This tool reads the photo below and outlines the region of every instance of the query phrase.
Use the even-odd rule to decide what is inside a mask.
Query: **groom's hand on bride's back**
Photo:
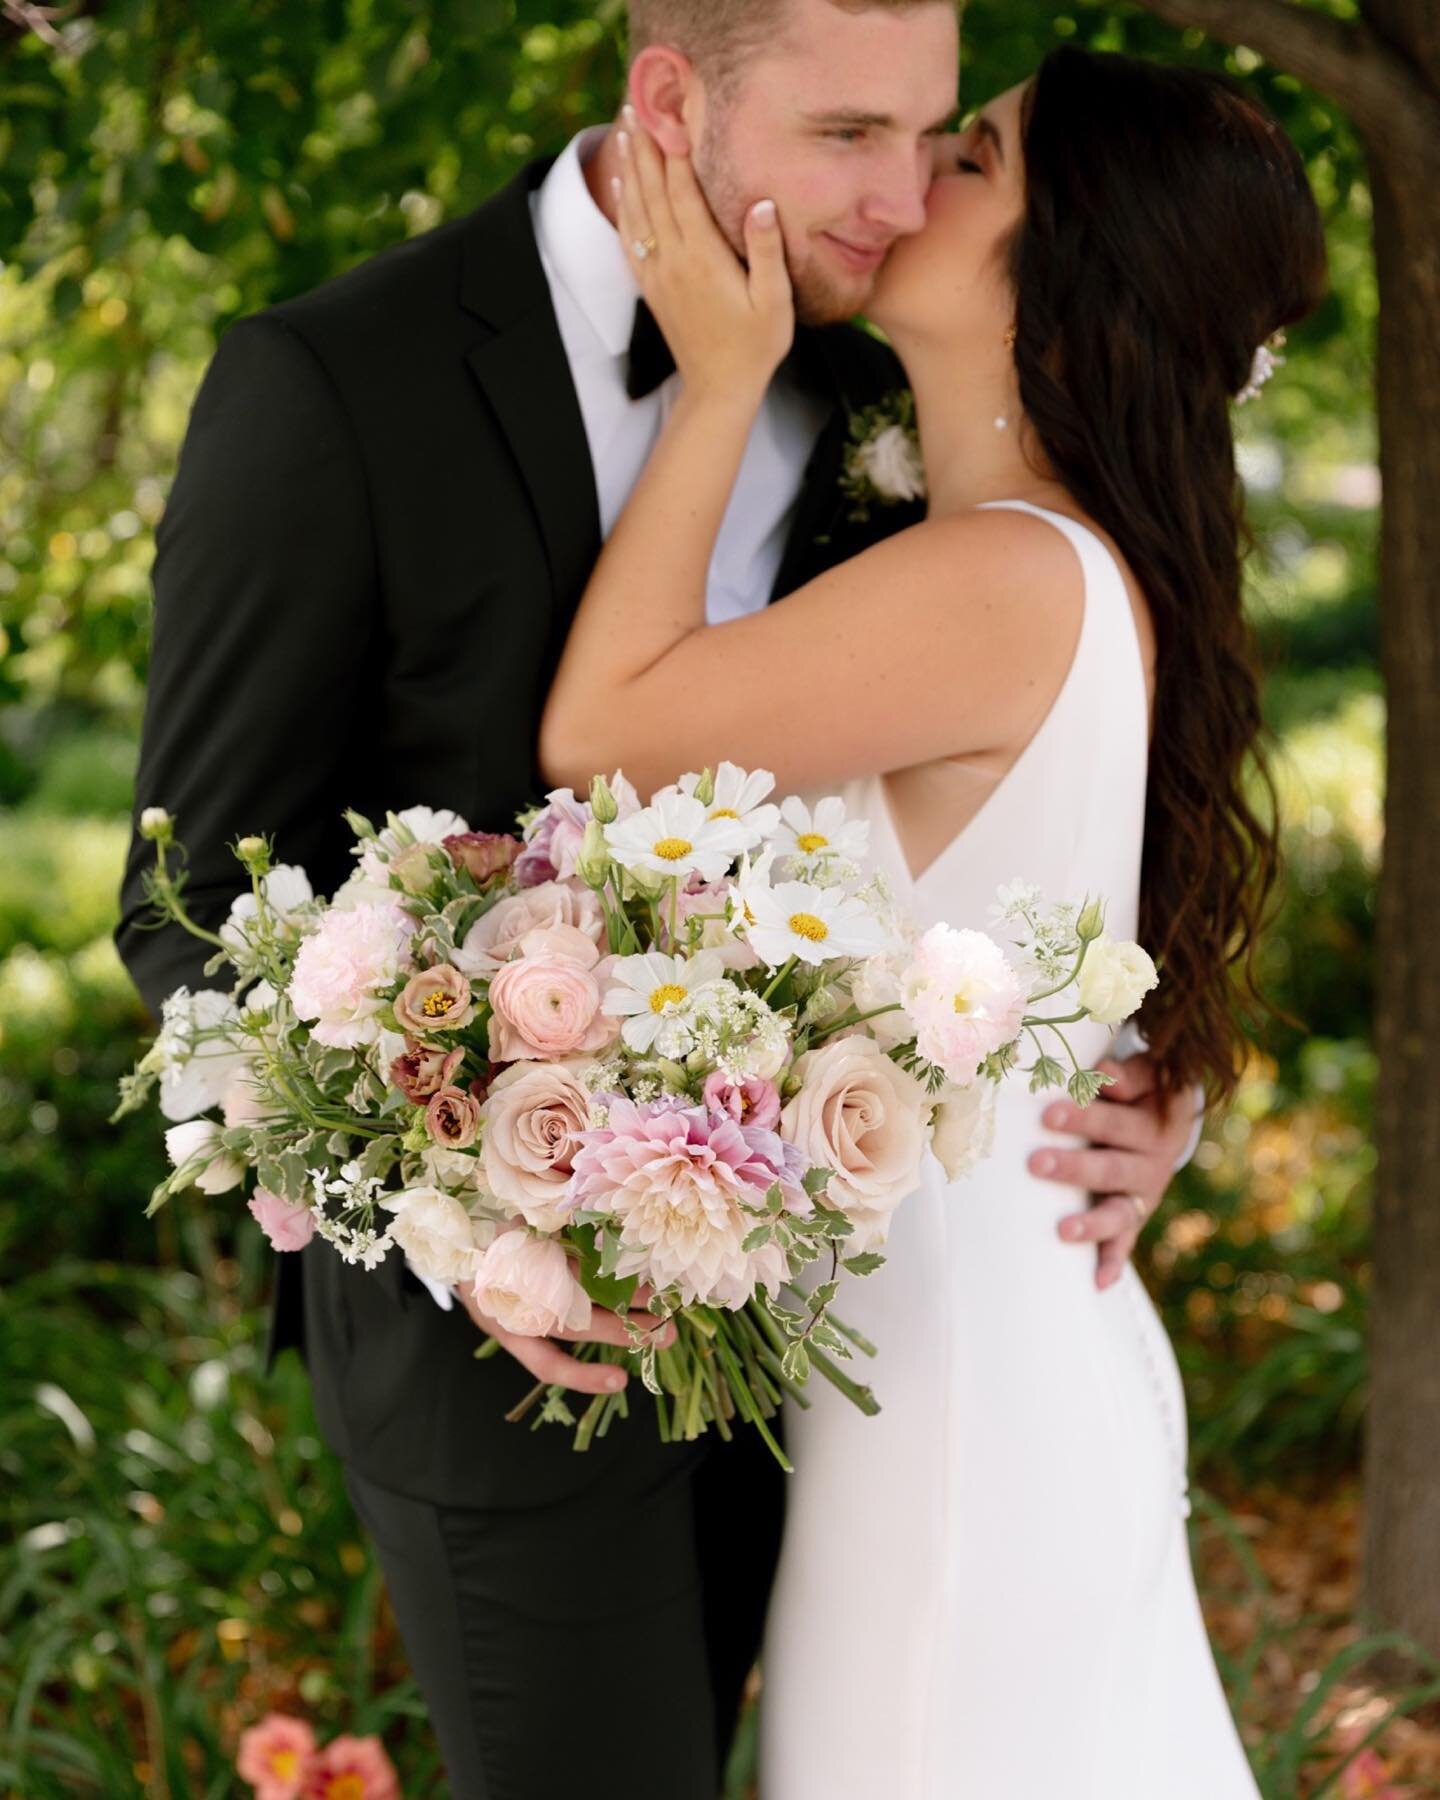
[[[1098,1246],[1096,1284],[1102,1291],[1119,1279],[1145,1224],[1159,1204],[1196,1131],[1197,1097],[1187,1092],[1164,1101],[1158,1093],[1150,1058],[1138,1056],[1125,1060],[1100,1062],[1099,1068],[1116,1079],[1091,1106],[1083,1108],[1064,1098],[1050,1102],[1043,1115],[1047,1128],[1086,1141],[1079,1147],[1046,1146],[1031,1153],[1029,1171],[1042,1179],[1087,1190],[1093,1198],[1089,1210],[1062,1218],[1058,1233],[1067,1243]]]
[[[589,1331],[561,1332],[550,1338],[523,1336],[509,1331],[476,1306],[471,1290],[457,1286],[455,1295],[474,1324],[526,1369],[538,1381],[593,1395],[615,1392],[629,1384],[626,1372],[612,1364],[581,1361],[561,1347],[562,1343],[602,1343],[628,1348],[631,1343],[623,1322],[612,1312],[596,1307]],[[652,1329],[657,1322],[647,1311],[631,1310],[630,1319],[641,1330]],[[654,1334],[657,1346],[663,1349],[675,1341],[675,1325],[667,1324]],[[635,1299],[643,1306],[648,1299],[648,1290],[639,1290]]]

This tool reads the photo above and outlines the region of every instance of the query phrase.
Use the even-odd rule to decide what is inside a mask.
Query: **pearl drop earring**
[[[1007,349],[1013,351],[1016,343],[1018,334],[1016,325],[1012,323],[1007,329],[1004,335],[1004,342]],[[1010,421],[1008,416],[1002,414],[994,419],[994,427],[998,433],[1008,429]]]

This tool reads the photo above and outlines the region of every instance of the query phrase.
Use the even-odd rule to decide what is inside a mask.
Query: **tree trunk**
[[[1364,1608],[1375,1624],[1404,1632],[1440,1655],[1440,1161],[1440,964],[1428,936],[1440,921],[1440,202],[1440,98],[1436,95],[1427,160],[1372,156],[1376,251],[1381,302],[1378,369],[1384,511],[1381,554],[1382,660],[1388,703],[1386,845],[1379,906],[1376,1040],[1380,1061],[1376,1132],[1379,1160],[1374,1219],[1374,1279],[1370,1311],[1372,1373],[1366,1437]],[[1440,34],[1430,0],[1378,0],[1366,13],[1395,49],[1409,53],[1435,93],[1440,74]]]

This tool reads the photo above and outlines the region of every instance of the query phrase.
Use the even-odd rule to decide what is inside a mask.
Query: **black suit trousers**
[[[779,1550],[783,1473],[752,1429],[726,1444],[712,1437],[692,1446],[649,1444],[654,1429],[649,1397],[636,1381],[627,1429],[633,1454],[612,1464],[604,1482],[537,1507],[460,1507],[406,1497],[347,1467],[346,1487],[380,1558],[411,1667],[425,1696],[455,1800],[717,1800],[747,1677],[758,1655],[765,1605]],[[512,1426],[522,1455],[529,1426]]]

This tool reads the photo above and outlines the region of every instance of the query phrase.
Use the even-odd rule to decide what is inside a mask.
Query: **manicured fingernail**
[[[611,187],[613,196],[618,200],[623,194],[623,183],[619,177],[611,177]]]
[[[1076,1219],[1071,1219],[1063,1222],[1061,1229],[1063,1234],[1067,1239],[1074,1240],[1082,1238],[1084,1234],[1084,1224],[1082,1220]]]
[[[753,208],[753,216],[756,222],[763,226],[770,226],[776,222],[777,210],[774,202],[768,199],[759,201]]]
[[[1053,1154],[1046,1152],[1040,1152],[1033,1157],[1031,1166],[1034,1173],[1040,1176],[1048,1176],[1054,1173],[1056,1160]]]
[[[622,157],[629,155],[631,147],[630,135],[626,131],[622,130],[617,133],[618,147]]]
[[[1044,1123],[1049,1127],[1055,1129],[1061,1128],[1067,1123],[1068,1113],[1065,1106],[1057,1104],[1049,1107],[1044,1114]]]
[[[606,1386],[611,1391],[618,1391],[624,1388],[627,1382],[627,1378],[621,1371],[615,1371],[606,1378]]]
[[[637,121],[637,115],[634,106],[627,102],[622,109],[622,115],[629,124],[633,126]]]

